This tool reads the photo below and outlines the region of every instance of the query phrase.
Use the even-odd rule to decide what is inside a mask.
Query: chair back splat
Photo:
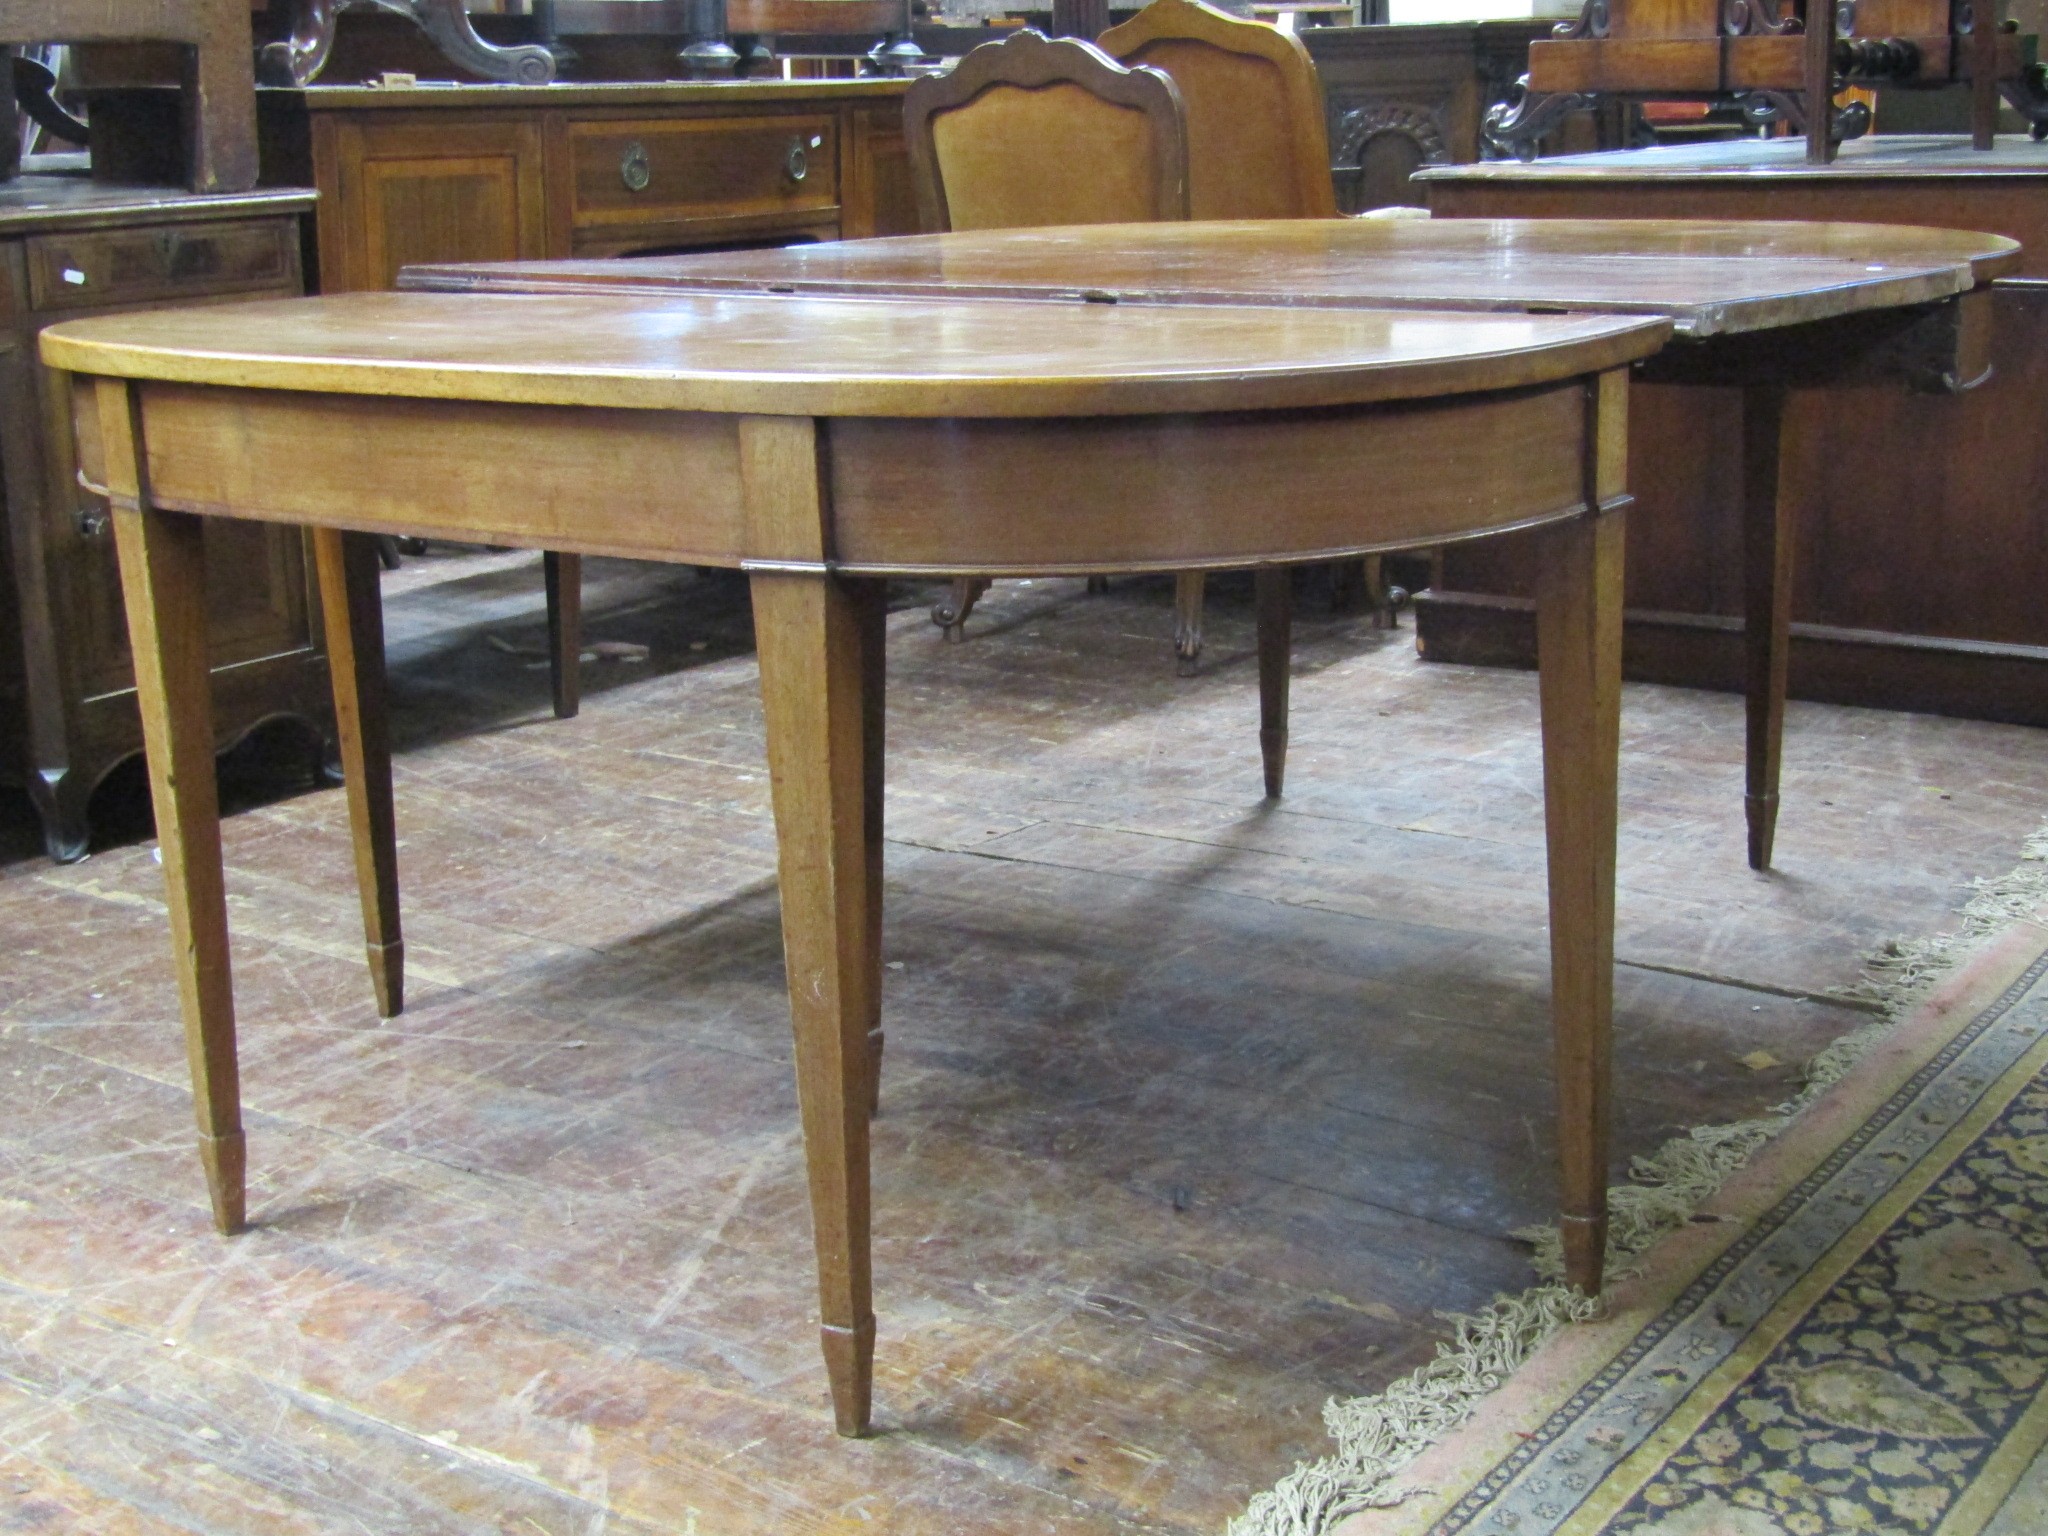
[[[1338,216],[1332,183],[1323,93],[1313,61],[1299,39],[1267,24],[1236,18],[1196,0],[1154,0],[1139,13],[1099,36],[1098,47],[1127,66],[1153,65],[1171,75],[1182,96],[1187,123],[1192,219],[1329,218]]]
[[[1189,215],[1188,152],[1184,110],[1173,80],[1159,68],[1123,66],[1093,45],[1076,39],[1051,40],[1029,29],[971,51],[951,73],[915,81],[905,97],[905,128],[925,229],[942,232],[1031,226],[1186,219]]]

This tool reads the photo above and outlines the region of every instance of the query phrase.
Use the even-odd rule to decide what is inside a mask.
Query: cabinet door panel
[[[319,214],[323,291],[392,288],[401,267],[419,262],[530,259],[546,256],[541,131],[536,122],[450,121],[423,116],[362,122],[319,118],[317,156],[331,159],[336,196]]]

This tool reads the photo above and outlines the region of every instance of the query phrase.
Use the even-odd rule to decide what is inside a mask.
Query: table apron
[[[816,568],[859,574],[1007,574],[1224,568],[1446,541],[1537,524],[1584,510],[1593,377],[1415,402],[1294,411],[1039,419],[838,419],[818,423],[826,546]],[[789,551],[760,547],[748,531],[743,416],[299,392],[141,381],[132,383],[150,470],[150,502],[173,511],[708,565],[787,565]],[[80,401],[82,477],[103,485],[97,411]]]
[[[829,461],[836,563],[847,570],[1005,573],[1222,567],[1441,541],[1547,520],[1583,508],[1588,383],[1569,380],[1543,387],[1391,406],[1201,416],[1046,420],[838,420],[831,423]]]

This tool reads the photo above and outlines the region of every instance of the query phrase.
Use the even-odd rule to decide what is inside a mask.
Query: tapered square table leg
[[[580,696],[582,633],[582,587],[581,556],[550,551],[542,555],[548,631],[553,710],[557,718],[574,718],[580,710]]]
[[[1288,730],[1293,570],[1287,567],[1259,567],[1255,574],[1255,592],[1260,700],[1260,742],[1267,798],[1279,798],[1284,786]]]
[[[752,589],[779,852],[779,878],[797,1074],[818,1263],[823,1343],[839,1433],[864,1434],[870,1415],[874,1337],[869,1252],[869,1123],[874,1081],[872,1030],[877,1017],[879,958],[875,850],[868,827],[870,808],[879,798],[880,735],[866,696],[879,663],[881,599],[871,584],[820,575],[756,573]]]
[[[202,519],[152,507],[138,418],[127,383],[101,379],[95,389],[166,893],[202,1159],[217,1228],[237,1233],[245,1223],[245,1146],[240,1114],[235,1029],[214,755]]]
[[[878,1114],[885,1037],[881,1017],[881,956],[884,860],[884,789],[886,769],[886,681],[885,644],[888,588],[883,580],[852,583],[863,668],[864,820],[867,888],[868,968],[876,984],[870,988],[868,1034],[870,1083],[869,1115]]]
[[[1786,492],[1781,451],[1787,391],[1779,385],[1756,385],[1742,392],[1744,471],[1743,525],[1746,737],[1745,807],[1749,866],[1762,871],[1771,865],[1778,809],[1784,710],[1787,680],[1796,498]]]
[[[380,1016],[393,1017],[403,1009],[403,946],[400,923],[379,565],[373,537],[325,528],[314,530],[313,538],[368,961]]]
[[[1543,746],[1562,1232],[1567,1281],[1591,1296],[1600,1292],[1606,1248],[1620,679],[1624,543],[1625,389],[1610,378],[1598,392],[1587,501],[1595,510],[1544,531],[1537,571],[1537,621]]]

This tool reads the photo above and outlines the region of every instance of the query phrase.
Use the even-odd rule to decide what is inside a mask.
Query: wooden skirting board
[[[2048,727],[2048,647],[1793,623],[1788,696],[1809,701],[1921,712]],[[1632,609],[1625,614],[1623,672],[1627,680],[1679,684],[1739,693],[1743,687],[1743,631],[1739,617]],[[1531,599],[1460,591],[1424,591],[1415,597],[1418,649],[1427,660],[1482,665],[1534,667],[1537,652]]]

